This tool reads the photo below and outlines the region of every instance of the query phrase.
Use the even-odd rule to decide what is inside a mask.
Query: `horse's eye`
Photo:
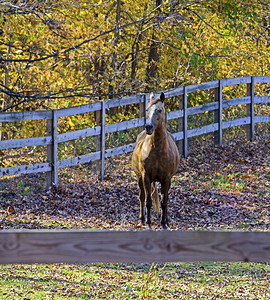
[[[158,112],[161,113],[162,112],[162,108],[158,109]]]

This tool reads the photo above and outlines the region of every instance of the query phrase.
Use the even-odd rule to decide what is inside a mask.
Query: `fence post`
[[[179,154],[182,155],[184,154],[184,140],[182,139],[183,140],[179,140],[177,143]],[[182,117],[178,119],[178,132],[184,131],[184,118]],[[178,103],[179,110],[183,110],[184,108],[184,95],[185,94],[181,95],[180,96]]]
[[[215,131],[214,134],[214,143],[217,145],[221,145],[222,143],[222,103],[222,83],[220,79],[218,88],[215,89],[215,102],[218,102],[218,110],[215,110],[214,113],[214,123],[218,123],[218,131]]]
[[[99,111],[95,111],[95,116],[96,126],[101,126],[101,110],[97,110]],[[96,152],[102,151],[101,150],[101,136],[96,136]],[[97,160],[95,165],[96,167],[96,173],[100,173],[100,176],[101,174],[100,172],[101,168],[101,160]]]
[[[57,152],[58,148],[57,135],[57,112],[56,110],[52,110],[52,118],[47,120],[47,135],[52,137],[52,144],[47,146],[47,161],[51,164],[52,170],[53,171],[47,172],[46,181],[46,187],[47,189],[53,185],[58,185],[58,159]]]
[[[184,153],[184,157],[187,158],[188,154],[188,135],[187,137],[188,129],[188,125],[187,106],[187,90],[185,85],[184,88],[184,93],[183,97],[184,103],[183,102],[184,115],[183,119],[184,119],[183,129],[184,135],[184,147],[183,151]]]
[[[144,127],[146,123],[146,105],[147,107],[146,99],[146,95],[144,95],[146,94],[142,95],[143,102],[140,102],[139,107],[139,116],[140,118],[144,118],[144,126],[139,127],[139,130],[142,131],[144,130]]]
[[[106,122],[105,115],[105,101],[102,101],[101,104],[101,134],[100,138],[101,138],[100,144],[101,142],[101,147],[100,151],[101,155],[101,162],[100,175],[100,179],[103,180],[104,180],[105,168],[105,120]]]
[[[254,139],[254,79],[252,75],[251,78],[251,83],[249,84],[247,84],[247,96],[250,96],[250,104],[247,104],[247,116],[250,117],[250,124],[245,126],[247,140],[253,141]]]

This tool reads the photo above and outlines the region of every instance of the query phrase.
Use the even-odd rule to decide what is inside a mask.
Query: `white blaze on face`
[[[147,124],[152,125],[153,118],[156,108],[156,104],[155,104],[151,106],[148,119],[147,122]]]

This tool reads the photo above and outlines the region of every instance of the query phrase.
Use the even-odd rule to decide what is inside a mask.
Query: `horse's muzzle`
[[[154,127],[152,124],[147,124],[145,127],[146,134],[151,135],[153,133]]]

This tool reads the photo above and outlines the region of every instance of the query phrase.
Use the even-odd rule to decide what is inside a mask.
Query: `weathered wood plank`
[[[97,152],[95,152],[88,154],[76,157],[73,157],[71,158],[58,161],[58,169],[66,168],[67,167],[72,167],[81,164],[90,163],[88,162],[96,161],[101,159],[101,152],[99,151]]]
[[[250,125],[246,127],[247,138],[248,140],[253,141],[254,139],[254,79],[255,78],[251,77],[251,83],[247,85],[247,95],[250,96],[250,104],[247,105],[247,116],[251,117],[250,118]]]
[[[167,120],[171,120],[181,118],[183,118],[184,114],[184,113],[183,109],[181,109],[179,110],[167,112]]]
[[[219,83],[219,81],[218,80],[214,80],[216,81],[207,82],[199,84],[192,85],[186,86],[186,92],[189,93],[201,91],[211,89],[217,88]]]
[[[254,96],[254,103],[270,103],[270,96]]]
[[[52,156],[51,154],[52,160],[51,164],[52,166],[52,176],[53,184],[56,186],[58,186],[58,136],[57,132],[58,120],[58,112],[57,110],[53,110],[52,129]]]
[[[231,127],[245,125],[250,124],[250,117],[244,117],[242,118],[232,120],[224,121],[223,122],[223,127],[224,129],[231,128]]]
[[[143,131],[144,129],[144,128],[146,121],[146,97],[147,96],[143,95],[143,102],[139,104],[139,118],[143,118],[143,127],[142,125],[139,129],[139,131]]]
[[[96,139],[96,152],[100,152],[101,150],[101,118],[101,110],[99,110],[95,112],[95,117],[96,127],[99,127],[100,129],[100,134],[96,136],[95,141]],[[98,161],[97,160],[95,165],[96,169],[96,173],[99,174],[100,174],[101,166],[101,162],[100,157]]]
[[[187,133],[188,138],[197,136],[210,133],[218,130],[218,123],[214,123],[214,124],[207,125],[200,127],[192,129],[189,129]]]
[[[14,230],[0,232],[0,264],[66,263],[72,264],[77,263],[135,263],[158,262],[162,263],[167,262],[223,262],[232,261],[255,262],[270,262],[270,232],[233,232],[197,231],[183,232],[185,231],[140,231],[136,232],[122,231],[95,231],[79,230],[73,231],[31,230],[25,231]]]
[[[14,112],[4,113],[0,113],[0,122],[11,122],[20,121],[35,120],[39,120],[52,119],[52,110],[46,110],[42,111],[32,111]]]
[[[132,96],[122,97],[106,100],[105,101],[105,108],[111,108],[115,107],[128,105],[140,103],[143,103],[144,99],[144,95],[136,95]]]
[[[209,103],[197,106],[191,107],[190,106],[187,110],[188,117],[189,116],[201,113],[205,113],[207,111],[212,111],[218,109],[218,102],[213,102]]]
[[[163,91],[165,95],[165,98],[175,97],[176,96],[180,96],[184,94],[184,90],[183,86],[181,87],[176,88]]]
[[[177,111],[181,111],[182,118],[181,116],[178,120],[178,124],[177,131],[178,131],[174,136],[173,134],[174,139],[176,142],[180,156],[182,156],[184,153],[184,136],[183,132],[184,128],[184,107],[184,94],[177,97],[178,99],[178,106],[179,110]],[[179,114],[180,116],[180,113]],[[178,133],[180,134],[177,134]]]
[[[254,79],[254,83],[270,83],[270,76],[255,76],[253,77]]]
[[[234,98],[226,100],[223,100],[222,105],[223,108],[230,107],[230,106],[243,105],[250,104],[251,99],[250,96],[243,96],[245,97]]]
[[[175,141],[179,141],[184,139],[184,133],[182,130],[181,132],[173,133],[172,135]]]
[[[257,123],[263,123],[270,122],[270,115],[265,115],[267,116],[255,116],[254,118],[254,122]]]
[[[201,113],[205,113],[206,111],[210,111],[217,110],[219,106],[218,102],[213,102],[209,103],[197,106],[191,107],[190,106],[187,110],[188,112],[188,116],[197,114]],[[225,100],[222,101],[222,108],[225,108],[231,106],[242,105],[249,104],[250,102],[250,96],[244,96],[246,97],[242,97]]]
[[[223,96],[222,83],[219,79],[219,85],[217,89],[215,91],[215,99],[218,103],[218,109],[214,111],[214,123],[218,123],[218,130],[214,132],[214,143],[218,145],[222,145],[223,135],[223,131],[222,122],[223,122],[222,118],[223,100]]]
[[[103,100],[102,104],[101,115],[101,152],[101,165],[100,176],[101,180],[104,180],[105,170],[105,132],[106,134],[105,129],[106,118],[105,115],[105,103]]]
[[[25,165],[14,167],[12,167],[0,168],[0,177],[11,176],[15,175],[28,174],[44,172],[48,172],[52,170],[52,169],[49,163],[41,163],[39,164],[29,165]]]
[[[96,127],[79,130],[70,132],[68,132],[61,134],[58,135],[58,143],[64,142],[76,139],[88,137],[93,136],[100,135],[101,131],[101,126],[96,126]]]
[[[83,105],[71,107],[69,108],[59,109],[58,112],[58,118],[70,116],[80,114],[92,112],[96,111],[101,109],[101,101],[96,102]]]
[[[131,144],[126,145],[105,150],[105,158],[111,157],[114,156],[121,154],[132,152],[135,146],[135,143],[131,143]]]
[[[223,79],[221,80],[222,86],[226,86],[242,84],[246,84],[251,83],[251,76],[245,76],[247,77],[243,77],[233,78]]]
[[[48,190],[53,184],[53,174],[52,170],[51,170],[46,173],[46,189]],[[53,119],[48,119],[47,122],[47,136],[51,137],[52,140],[53,138]],[[47,162],[50,162],[50,164],[53,160],[53,147],[52,143],[48,145],[47,146]]]
[[[168,98],[177,96],[184,95],[184,87],[182,86],[177,88],[161,91],[155,92],[155,96],[161,96],[159,95],[163,92],[165,94],[165,98]],[[150,96],[150,93],[145,95],[149,100]]]
[[[10,149],[15,148],[28,147],[44,145],[48,145],[52,144],[52,137],[50,136],[44,136],[46,137],[42,137],[28,138],[20,139],[6,140],[0,141],[0,150]]]
[[[129,129],[136,128],[144,125],[144,118],[137,118],[139,119],[135,119],[127,121],[119,122],[120,123],[109,124],[105,126],[105,131],[106,135],[108,133],[116,132]]]
[[[183,153],[185,158],[187,158],[188,154],[188,122],[187,105],[187,94],[186,87],[184,87],[183,104],[184,115],[183,118],[183,128],[184,140],[183,138],[184,146],[184,153]]]

